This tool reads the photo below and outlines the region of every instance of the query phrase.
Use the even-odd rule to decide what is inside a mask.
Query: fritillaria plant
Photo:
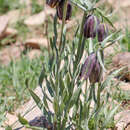
[[[47,0],[46,3],[51,7],[56,9],[56,14],[54,18],[54,36],[50,38],[50,45],[51,49],[50,54],[46,54],[45,60],[43,62],[43,68],[41,74],[39,78],[39,84],[41,88],[43,95],[43,100],[40,99],[34,92],[29,89],[31,95],[35,101],[38,106],[42,111],[49,123],[51,123],[51,127],[45,127],[49,130],[93,130],[104,129],[113,127],[113,117],[118,107],[114,105],[111,100],[111,104],[108,104],[110,94],[107,90],[104,94],[106,87],[110,86],[110,81],[120,70],[115,72],[110,75],[104,81],[102,74],[106,70],[104,66],[104,57],[103,50],[114,43],[121,38],[121,36],[114,39],[117,33],[112,23],[103,13],[99,8],[95,6],[98,1],[96,0]],[[70,22],[69,21],[73,11],[72,5],[83,10],[83,16],[81,21],[81,25],[76,27],[75,33],[73,37],[73,41],[67,41],[66,38],[67,33],[66,28],[66,21]],[[59,34],[57,30],[57,19],[62,20],[61,33]],[[111,25],[115,31],[109,35],[108,32],[108,25]],[[57,44],[58,39],[58,35],[60,35],[60,44]],[[85,59],[85,62],[82,60]],[[85,52],[85,56],[83,55]],[[69,44],[66,43],[69,42]]]

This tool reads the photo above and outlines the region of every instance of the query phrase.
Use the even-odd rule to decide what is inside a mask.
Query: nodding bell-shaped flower
[[[79,78],[82,79],[80,78],[84,78],[84,80],[87,80],[89,77],[90,83],[92,83],[93,84],[100,81],[101,72],[101,68],[100,64],[96,55],[96,53],[91,53],[85,61],[85,62],[82,66]]]
[[[108,33],[108,29],[106,25],[104,24],[99,24],[97,28],[98,41],[101,42],[107,37]]]
[[[61,2],[57,7],[57,15],[60,20],[62,20],[63,16],[63,10],[64,2]],[[69,20],[72,14],[72,6],[68,1],[67,6],[66,19],[64,20]]]
[[[98,26],[100,22],[98,18],[97,17],[93,15],[89,15],[89,17],[88,15],[85,21],[84,28],[84,37],[88,38],[92,37],[90,38],[94,38],[96,35],[97,26]]]
[[[46,0],[46,4],[53,8],[57,6],[59,3],[63,1],[64,0]]]

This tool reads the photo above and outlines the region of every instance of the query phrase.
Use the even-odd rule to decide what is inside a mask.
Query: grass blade
[[[97,13],[103,17],[105,21],[106,20],[116,31],[116,29],[112,23],[102,12],[99,8],[96,8]]]
[[[101,66],[106,73],[106,70],[104,64],[102,60],[102,58],[100,50],[96,52],[98,53],[97,54],[98,60]]]
[[[29,90],[29,91],[32,97],[39,108],[40,110],[42,107],[42,102],[40,98],[30,89]]]
[[[27,120],[19,114],[18,117],[19,122],[23,125],[28,125],[29,124]]]

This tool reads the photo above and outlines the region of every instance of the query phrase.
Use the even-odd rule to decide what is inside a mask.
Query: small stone
[[[110,46],[104,49],[104,56],[107,57],[110,55],[115,53],[114,47],[112,46]]]
[[[130,81],[130,52],[124,52],[120,53],[113,57],[112,61],[114,66],[118,68],[120,68],[126,66],[126,68],[122,74],[123,75],[125,75],[121,78],[124,79],[128,79],[126,80]]]
[[[114,119],[116,119],[114,120],[119,122],[116,124],[117,130],[121,130],[127,126],[127,125],[130,121],[130,110],[126,110],[124,111],[123,111],[115,115]]]
[[[9,49],[5,48],[1,50],[0,53],[0,64],[4,65],[8,65],[10,62],[11,61],[8,50]]]
[[[23,51],[24,47],[18,47],[14,45],[11,46],[7,48],[2,49],[0,52],[0,63],[4,65],[8,65],[9,64],[11,60],[15,60],[20,58],[21,56],[21,52]]]
[[[7,28],[3,34],[0,39],[6,38],[6,37],[10,36],[11,37],[15,37],[18,33],[16,29],[11,28]]]
[[[25,4],[26,6],[30,6],[31,4],[31,0],[19,0],[20,4]]]
[[[13,24],[17,22],[19,20],[21,13],[20,15],[20,10],[16,9],[18,10],[13,10],[8,12],[7,15],[9,19],[9,24]]]
[[[40,49],[40,47],[47,47],[47,43],[48,45],[47,40],[46,38],[31,38],[33,39],[29,39],[25,41],[24,45],[27,47],[38,49]]]
[[[13,60],[14,58],[17,59],[21,56],[21,51],[19,47],[13,46],[10,48],[8,49],[10,49],[9,54],[10,52],[10,56]]]
[[[115,8],[117,8],[124,7],[122,8],[129,7],[130,5],[130,0],[123,0],[125,1],[120,0],[116,1],[112,0],[108,0],[108,3],[112,4]]]
[[[11,36],[9,35],[13,36],[16,36],[18,33],[19,32],[15,29],[11,28],[7,28],[5,32],[6,37],[7,36]]]
[[[130,130],[130,123],[126,128],[125,130]]]
[[[2,37],[8,25],[9,18],[7,17],[9,16],[3,15],[5,16],[0,16],[0,39]]]
[[[43,11],[38,14],[33,15],[28,18],[24,21],[24,25],[25,24],[29,26],[35,26],[42,25],[44,23],[46,16],[45,12]]]
[[[129,83],[121,82],[120,84],[120,88],[125,91],[130,91],[130,84]]]
[[[44,9],[46,15],[48,16],[52,15],[50,16],[54,16],[56,12],[56,10],[48,6],[45,6]]]
[[[9,113],[7,113],[6,116],[6,118],[9,119],[5,121],[5,124],[11,125],[16,121],[18,120],[17,116]]]
[[[33,59],[39,57],[40,56],[42,52],[41,51],[37,49],[32,49],[34,50],[31,50],[28,54],[29,59]]]

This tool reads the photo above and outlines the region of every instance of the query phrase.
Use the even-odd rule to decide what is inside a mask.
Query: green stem
[[[97,110],[100,106],[100,91],[101,93],[100,88],[100,83],[98,83],[98,87],[97,96]]]
[[[82,47],[83,35],[83,30],[85,19],[86,14],[84,10],[84,15],[83,16],[80,30],[80,34],[79,39],[77,52],[75,61],[74,62],[73,72],[75,72],[76,69],[80,60],[81,54],[80,55],[81,51],[81,50],[83,46]]]
[[[63,12],[62,25],[61,31],[60,42],[59,49],[61,52],[62,47],[62,43],[63,31],[65,24],[66,17],[67,9],[67,0],[65,0],[64,3]]]
[[[86,85],[85,90],[84,101],[86,101],[88,94],[87,90],[88,92],[88,79],[84,82],[86,83],[85,87]]]
[[[85,20],[86,14],[86,12],[84,12],[84,13],[81,25],[80,31],[80,35],[78,44],[78,48],[76,57],[76,61],[78,64],[79,60],[79,56],[80,57],[79,53],[81,49],[81,47],[83,36],[83,28]]]
[[[130,52],[130,42],[129,44],[130,38],[130,34],[128,28],[126,31],[127,40],[128,48],[128,52]]]
[[[100,80],[98,84],[97,98],[97,110],[100,106],[100,97],[101,90],[100,86],[101,88],[101,83],[103,72],[102,66],[101,69]],[[103,64],[104,62],[104,53],[102,49],[101,51],[102,58]]]
[[[61,51],[63,47],[63,41],[62,37],[63,39],[63,34],[65,23],[66,18],[67,6],[67,0],[64,1],[63,13],[62,24],[61,31],[60,42],[59,49],[59,53],[60,55],[58,55],[57,60],[57,72],[56,76],[58,79],[58,83],[56,87],[57,87],[56,90],[56,96],[58,104],[58,106],[59,106],[59,100],[60,100],[59,93],[59,84],[60,86],[59,80],[60,82],[59,78],[60,74],[59,76],[59,71],[61,60],[61,56],[60,58],[62,52]],[[60,110],[60,107],[59,107],[58,108],[58,113],[56,113],[57,116],[56,117],[58,122],[57,125],[57,130],[60,130],[61,128],[61,115],[59,114]]]
[[[130,52],[130,43],[128,41],[128,52]]]
[[[46,23],[45,27],[46,25],[45,30],[45,34],[47,38],[47,47],[49,55],[50,58],[50,46],[48,34],[48,19],[47,18]]]

